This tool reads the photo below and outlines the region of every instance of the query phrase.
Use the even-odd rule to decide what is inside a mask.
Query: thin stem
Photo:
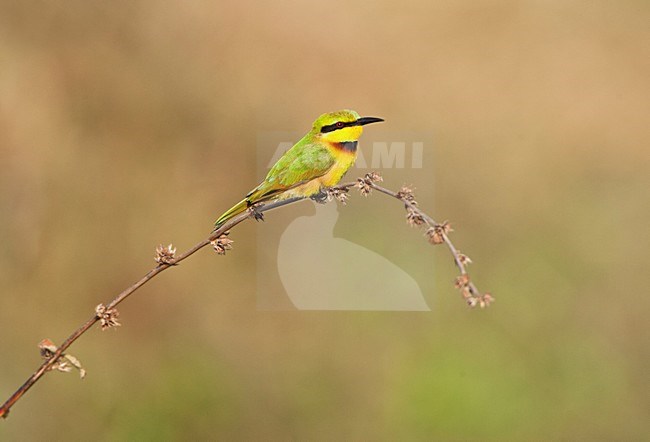
[[[203,240],[184,253],[175,258],[173,264],[160,264],[152,269],[139,280],[118,294],[107,306],[107,310],[113,309],[146,283],[165,270],[179,263],[192,255],[218,238],[225,232],[251,216],[251,212],[247,211],[234,217],[212,232],[208,238]],[[57,349],[25,382],[0,408],[0,418],[6,418],[12,406],[48,371],[72,344],[96,323],[100,318],[96,313],[69,336]],[[260,213],[282,206],[300,201],[304,198],[294,198],[272,202],[255,209]]]
[[[137,290],[165,270],[178,264],[206,246],[219,240],[231,229],[246,219],[261,213],[304,200],[303,196],[273,201],[268,203],[258,204],[230,219],[216,229],[206,238],[182,254],[173,257],[171,261],[158,264],[139,280],[121,292],[104,309],[111,310],[124,301]],[[101,317],[96,313],[70,335],[53,353],[25,382],[0,408],[0,418],[6,418],[12,406],[46,373],[51,370],[56,362],[72,344],[92,327]],[[420,209],[412,196],[408,197],[402,192],[395,192],[375,184],[382,179],[378,174],[372,172],[354,182],[345,183],[328,189],[328,195],[337,195],[333,192],[347,193],[352,187],[358,187],[364,195],[368,194],[370,188],[399,200],[403,202],[407,208],[418,214],[432,229],[440,226],[435,220]],[[443,232],[442,237],[462,275],[467,276],[467,271],[461,255],[450,240],[447,234]],[[463,286],[470,292],[469,300],[480,300],[482,306],[487,305],[493,299],[488,295],[480,295],[479,291],[468,278]],[[339,194],[338,198],[344,200]]]
[[[442,228],[439,233],[444,243],[452,254],[455,264],[459,270],[462,278],[456,282],[461,290],[467,290],[468,294],[463,291],[463,295],[471,306],[479,305],[482,307],[488,306],[494,299],[490,294],[481,294],[475,284],[469,279],[466,262],[445,231]],[[406,207],[421,216],[425,223],[430,227],[435,229],[442,227],[433,218],[420,209],[417,203],[410,193],[410,189],[406,192],[395,192],[379,185],[367,175],[364,183],[370,187],[382,193],[402,201]]]

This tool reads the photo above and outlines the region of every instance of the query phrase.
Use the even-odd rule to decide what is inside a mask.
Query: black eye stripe
[[[335,131],[333,130],[341,129],[346,127],[350,127],[359,125],[360,124],[356,121],[348,122],[339,122],[324,126],[321,129],[321,133],[325,133]],[[338,125],[341,124],[340,126]]]

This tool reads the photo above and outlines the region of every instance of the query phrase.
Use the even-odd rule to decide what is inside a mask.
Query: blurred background
[[[76,374],[49,374],[20,400],[0,428],[2,440],[334,439],[379,440],[641,440],[650,438],[647,366],[650,362],[648,272],[650,63],[650,3],[643,1],[457,1],[295,2],[15,1],[0,0],[0,400],[4,401],[40,363],[37,344],[45,336],[59,343],[91,315],[96,304],[108,301],[152,267],[155,245],[170,242],[183,251],[207,235],[215,218],[263,178],[257,167],[257,134],[269,131],[305,132],[320,113],[346,107],[387,121],[371,130],[433,133],[422,171],[384,170],[385,185],[414,184],[421,206],[454,226],[453,241],[475,261],[470,270],[478,286],[498,299],[488,311],[468,310],[452,285],[456,272],[445,248],[433,248],[405,224],[398,204],[377,196],[364,200],[355,195],[341,213],[340,228],[354,221],[366,223],[360,243],[378,249],[398,249],[393,257],[420,282],[431,312],[337,312],[258,309],[255,261],[266,224],[245,223],[231,233],[235,248],[224,258],[206,249],[151,282],[120,307],[122,328],[107,331],[91,330],[70,349],[90,373],[80,382]]]

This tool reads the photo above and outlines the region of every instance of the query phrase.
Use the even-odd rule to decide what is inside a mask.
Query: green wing
[[[326,147],[316,143],[309,143],[303,139],[295,145],[282,156],[271,169],[262,183],[247,195],[247,199],[252,203],[269,199],[285,191],[298,186],[326,174],[334,164],[335,160]]]

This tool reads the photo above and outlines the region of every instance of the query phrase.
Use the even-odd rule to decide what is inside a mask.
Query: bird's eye
[[[336,125],[337,128],[341,128],[345,125],[341,122],[337,122]]]

